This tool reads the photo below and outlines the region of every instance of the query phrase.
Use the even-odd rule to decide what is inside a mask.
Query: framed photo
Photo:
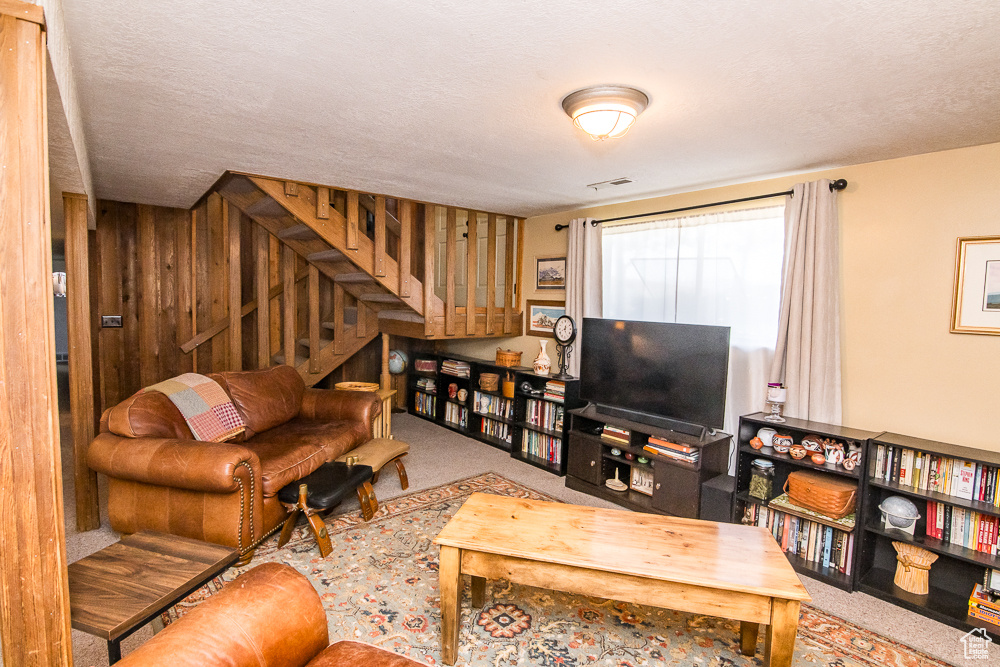
[[[652,496],[653,492],[653,473],[651,469],[637,466],[631,466],[631,490]]]
[[[955,284],[953,296],[953,311],[950,331],[956,333],[1000,335],[1000,236],[966,237],[958,239]]]
[[[528,327],[527,334],[542,337],[552,337],[554,323],[560,316],[565,315],[565,301],[553,301],[527,300],[526,305],[528,321]]]
[[[536,289],[565,289],[566,285],[566,256],[561,257],[536,258]]]

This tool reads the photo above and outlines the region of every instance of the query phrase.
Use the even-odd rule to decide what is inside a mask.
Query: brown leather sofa
[[[137,393],[104,413],[99,434],[88,447],[88,465],[109,478],[109,512],[112,529],[127,535],[142,530],[155,530],[233,547],[240,551],[242,563],[249,561],[257,544],[281,525],[287,514],[275,494],[283,487],[372,438],[374,421],[381,412],[381,403],[375,393],[306,388],[297,371],[289,366],[276,366],[266,370],[223,373],[208,375],[222,386],[245,421],[247,432],[223,443],[196,441],[176,406],[161,392]]]
[[[117,663],[118,667],[279,667],[415,667],[420,664],[407,658],[370,645],[352,641],[341,641],[329,646],[327,621],[319,596],[308,579],[287,564],[267,563],[254,568],[240,576],[218,593],[196,607]]]

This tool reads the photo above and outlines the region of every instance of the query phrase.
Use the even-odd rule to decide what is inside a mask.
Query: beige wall
[[[840,194],[841,236],[844,424],[859,428],[890,431],[1000,452],[1000,337],[949,333],[957,236],[1000,235],[1000,144],[991,144],[633,202],[528,218],[525,239],[525,298],[564,298],[563,292],[535,292],[533,279],[534,257],[565,254],[566,232],[554,232],[554,224],[585,216],[604,218],[785,190],[797,182],[824,178],[847,178],[850,186]],[[497,341],[454,342],[447,348],[476,356],[492,357]],[[523,351],[527,366],[538,350],[538,338],[523,337],[498,341],[505,347]]]

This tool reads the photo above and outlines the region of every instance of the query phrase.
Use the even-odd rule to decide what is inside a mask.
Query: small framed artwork
[[[637,466],[631,466],[631,489],[646,495],[652,496],[653,492],[653,474],[651,469]]]
[[[1000,235],[979,237],[963,237],[958,240],[951,332],[993,335],[1000,335]]]
[[[552,337],[555,321],[565,313],[565,302],[559,301],[526,300],[526,305],[528,320],[528,327],[527,334],[542,337]]]
[[[566,285],[566,256],[561,257],[536,258],[536,289],[565,289]]]

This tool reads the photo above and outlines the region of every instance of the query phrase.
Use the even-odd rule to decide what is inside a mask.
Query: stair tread
[[[338,283],[358,283],[375,282],[375,278],[366,273],[360,272],[354,272],[350,273],[342,273],[334,277],[334,281]]]
[[[341,251],[331,248],[329,249],[309,254],[306,259],[311,262],[330,262],[339,261],[345,259],[345,255]]]
[[[318,234],[305,224],[300,224],[291,226],[279,231],[277,235],[281,240],[290,239],[303,240],[307,239],[318,238]]]
[[[386,292],[372,292],[374,293],[363,294],[357,297],[359,301],[382,303],[391,303],[400,301],[399,297],[394,294]]]
[[[303,338],[299,338],[295,341],[300,345],[309,348],[310,344],[310,340],[307,336]],[[328,344],[333,342],[333,338],[320,337],[319,343],[321,349]]]
[[[285,357],[283,352],[279,352],[271,357],[272,361],[278,364],[285,364]],[[308,357],[300,356],[296,354],[295,357],[293,366],[297,367],[304,363],[308,362]]]
[[[392,319],[396,320],[423,323],[425,322],[424,317],[418,313],[408,310],[395,310],[387,309],[379,311],[378,316],[381,319]]]

